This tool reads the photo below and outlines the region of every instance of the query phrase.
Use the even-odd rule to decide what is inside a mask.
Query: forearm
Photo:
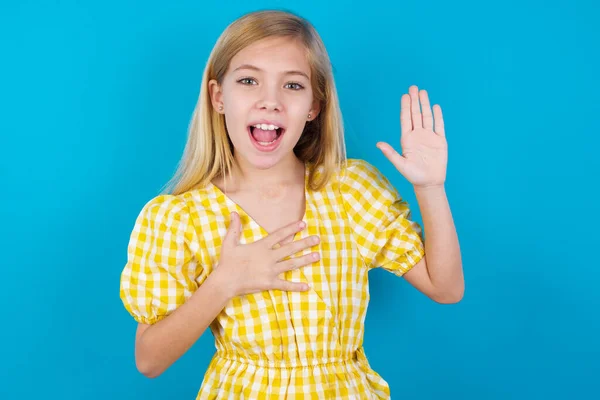
[[[415,187],[415,192],[423,222],[425,239],[425,249],[427,270],[433,286],[440,292],[455,298],[461,298],[464,291],[464,280],[461,256],[458,239],[444,185],[424,188]]]
[[[217,271],[211,274],[185,303],[167,317],[154,324],[147,327],[141,334],[136,342],[136,363],[140,372],[149,377],[155,377],[161,374],[178,359],[197,341],[227,304],[232,297],[223,280],[227,278],[219,275]]]

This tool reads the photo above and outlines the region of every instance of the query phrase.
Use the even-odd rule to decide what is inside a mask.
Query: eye
[[[257,82],[252,78],[248,78],[250,77],[246,78],[243,78],[237,81],[239,83],[245,85],[252,85],[252,83],[248,83],[249,81],[253,82]]]
[[[289,85],[293,85],[292,91],[293,90],[301,90],[305,87],[300,84],[295,82],[290,82],[285,86]]]

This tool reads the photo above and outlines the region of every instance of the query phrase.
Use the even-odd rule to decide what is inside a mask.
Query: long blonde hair
[[[233,146],[227,134],[224,116],[213,109],[207,82],[214,78],[221,85],[233,57],[241,50],[259,40],[272,37],[287,37],[298,39],[306,48],[307,58],[312,72],[311,77],[314,100],[319,103],[321,110],[317,118],[306,124],[305,128],[293,152],[302,161],[311,164],[308,180],[310,189],[317,190],[323,188],[346,159],[343,122],[341,113],[330,60],[322,39],[312,25],[306,20],[287,11],[271,10],[265,10],[247,13],[229,25],[218,39],[209,57],[204,72],[199,96],[188,131],[187,143],[175,174],[166,186],[166,192],[177,195],[198,187],[204,187],[216,177],[228,174],[231,170],[233,162]]]

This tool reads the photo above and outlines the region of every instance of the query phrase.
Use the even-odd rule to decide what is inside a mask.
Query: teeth
[[[264,130],[272,130],[279,129],[279,127],[275,125],[269,124],[257,124],[252,126]]]

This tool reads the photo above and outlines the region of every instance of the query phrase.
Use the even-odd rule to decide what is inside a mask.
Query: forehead
[[[310,76],[310,67],[306,55],[306,48],[299,40],[291,38],[280,37],[276,38],[266,38],[251,44],[240,51],[232,58],[230,67],[232,71],[244,64],[249,64],[266,71],[279,72],[286,70],[297,70],[302,71]]]

